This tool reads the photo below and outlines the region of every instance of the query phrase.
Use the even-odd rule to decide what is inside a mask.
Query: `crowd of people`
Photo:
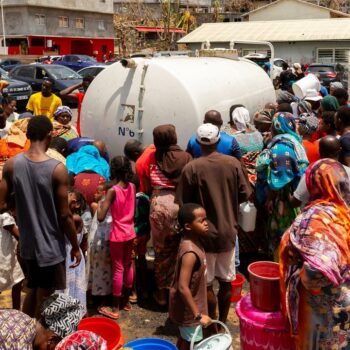
[[[0,159],[3,165],[0,191],[0,292],[12,288],[13,310],[0,310],[0,344],[21,344],[16,348],[64,349],[65,344],[92,343],[98,349],[103,349],[104,339],[88,332],[75,332],[80,319],[88,314],[88,300],[93,296],[97,313],[116,320],[122,317],[120,310],[132,311],[132,303],[140,299],[152,299],[161,307],[168,307],[170,319],[179,327],[178,349],[187,350],[198,325],[203,325],[204,332],[196,332],[196,342],[221,330],[211,323],[214,318],[226,323],[231,303],[232,283],[244,258],[256,259],[263,253],[270,259],[280,263],[283,312],[289,322],[297,348],[302,350],[346,348],[350,335],[349,313],[350,229],[350,114],[347,91],[337,82],[327,94],[309,90],[302,101],[293,95],[290,84],[285,84],[275,101],[266,101],[266,107],[252,115],[244,105],[233,105],[228,112],[230,120],[224,120],[217,110],[209,110],[203,117],[203,124],[194,130],[185,150],[177,144],[177,130],[173,124],[158,125],[153,131],[153,144],[145,145],[134,139],[127,141],[120,155],[111,158],[104,142],[80,134],[80,127],[71,125],[72,112],[52,91],[52,81],[45,81],[41,92],[33,95],[24,114],[16,115],[15,100],[4,96],[0,112]],[[239,223],[240,203],[253,202],[258,212],[254,232],[244,232]],[[151,241],[154,252],[154,289],[150,288],[146,258]],[[85,93],[74,91],[75,87],[60,94],[75,99],[80,107]],[[25,300],[21,306],[21,293],[24,279],[27,288]],[[18,324],[22,332],[10,332],[14,323]],[[83,83],[85,92],[91,80],[87,79]]]

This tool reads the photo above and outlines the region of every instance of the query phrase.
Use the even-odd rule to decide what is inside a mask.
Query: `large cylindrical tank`
[[[125,142],[131,138],[136,138],[146,144],[152,143],[153,137],[152,131],[157,125],[169,123],[176,125],[179,146],[185,147],[191,135],[202,122],[205,112],[212,109],[221,112],[225,124],[229,119],[229,108],[234,104],[242,104],[248,108],[251,114],[264,107],[265,103],[275,101],[275,94],[273,86],[268,76],[259,66],[252,62],[244,59],[233,60],[224,58],[212,57],[162,57],[150,59],[142,58],[134,59],[137,67],[131,68],[124,68],[120,62],[116,63],[105,69],[94,79],[87,92],[82,106],[81,117],[82,135],[104,140],[107,144],[109,150],[112,155],[122,154]]]

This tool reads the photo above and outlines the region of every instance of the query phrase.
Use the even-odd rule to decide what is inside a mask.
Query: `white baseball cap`
[[[211,145],[215,144],[219,141],[220,137],[220,131],[218,127],[210,123],[205,123],[200,126],[197,130],[196,138],[197,142],[203,145]]]

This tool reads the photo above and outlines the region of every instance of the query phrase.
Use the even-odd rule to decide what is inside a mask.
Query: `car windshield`
[[[82,56],[78,56],[81,61],[88,62],[96,62],[96,59],[90,56],[84,55],[80,55]]]
[[[314,72],[334,72],[334,70],[335,70],[333,66],[329,66],[321,65],[319,66],[310,66],[308,70],[308,71],[313,73]]]
[[[79,79],[81,79],[81,77],[79,74],[72,70],[63,66],[49,66],[45,67],[47,71],[51,74],[54,79],[59,80]]]
[[[0,68],[0,72],[1,76],[5,78],[9,78],[8,75],[8,71],[7,73],[4,69]]]

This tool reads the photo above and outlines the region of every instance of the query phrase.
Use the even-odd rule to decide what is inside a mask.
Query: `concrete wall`
[[[317,53],[317,48],[348,48],[350,52],[350,41],[338,42],[334,41],[330,42],[298,42],[292,43],[284,42],[274,43],[275,53],[275,58],[281,58],[291,63],[297,62],[304,63],[312,63],[316,61]],[[237,44],[234,47],[240,51],[243,49],[259,49],[263,51],[267,51],[268,47],[266,46],[256,46]],[[229,43],[219,43],[211,42],[211,48],[229,48]],[[201,44],[188,44],[189,49],[192,50],[200,49]]]
[[[114,37],[113,18],[113,14],[106,14],[90,12],[74,11],[59,9],[55,9],[31,7],[8,7],[4,9],[5,15],[6,35],[46,35],[69,36],[96,37]],[[64,16],[69,18],[69,28],[63,28],[59,27],[59,16]],[[85,28],[81,29],[75,28],[75,18],[84,18],[85,22]],[[35,20],[35,14],[45,15],[45,25],[38,25]],[[98,21],[102,20],[104,20],[105,30],[98,30]],[[2,35],[2,28],[0,25],[0,32]]]
[[[272,4],[264,9],[254,12],[244,18],[250,21],[264,21],[277,20],[300,19],[315,19],[330,18],[330,12],[326,10],[321,9],[298,2],[291,0],[285,0]]]
[[[43,7],[50,7],[74,10],[89,11],[94,12],[113,13],[113,0],[5,0],[4,3],[4,7],[8,6],[19,5],[27,5]]]

